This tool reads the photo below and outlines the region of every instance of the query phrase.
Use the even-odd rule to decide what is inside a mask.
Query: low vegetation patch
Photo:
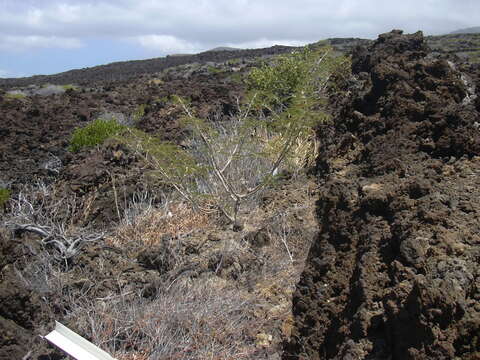
[[[138,124],[145,115],[147,105],[145,104],[140,104],[131,115],[132,122],[135,124]]]
[[[69,91],[69,90],[73,91],[77,91],[79,89],[76,85],[70,84],[66,84],[61,86],[65,91]]]
[[[254,336],[261,328],[262,323],[252,315],[258,307],[251,295],[224,285],[215,278],[210,281],[197,281],[194,285],[174,284],[161,293],[153,300],[137,297],[133,301],[124,295],[109,300],[108,306],[97,301],[79,301],[71,305],[72,310],[69,317],[75,319],[76,326],[80,333],[89,334],[95,344],[99,344],[117,358],[122,360],[139,359],[177,359],[181,360],[196,359],[251,359],[255,348],[250,345]]]
[[[133,243],[134,247],[143,246],[151,246],[158,245],[164,235],[168,235],[176,237],[196,231],[207,228],[212,226],[212,221],[207,215],[200,212],[194,212],[192,208],[185,202],[165,202],[161,208],[156,208],[146,202],[142,204],[137,202],[134,198],[130,207],[126,209],[124,218],[116,229],[116,233],[106,239],[107,244],[124,248]],[[142,209],[138,209],[140,205],[145,207]]]
[[[69,149],[74,152],[77,152],[83,148],[93,147],[101,144],[108,138],[117,134],[126,128],[126,126],[119,124],[116,119],[112,119],[106,120],[102,119],[98,119],[82,128],[77,128],[74,132],[72,136]]]
[[[4,188],[0,188],[0,208],[4,206],[9,200],[11,195],[11,191],[8,189]]]
[[[8,100],[12,100],[14,99],[21,100],[26,98],[27,96],[27,95],[19,91],[11,91],[13,92],[9,92],[4,95],[4,98]]]
[[[210,65],[208,66],[207,67],[207,71],[211,74],[215,74],[223,72],[224,71],[220,68]]]

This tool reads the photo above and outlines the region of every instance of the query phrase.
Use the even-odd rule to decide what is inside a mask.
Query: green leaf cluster
[[[269,107],[276,108],[283,105],[287,105],[298,88],[305,79],[308,73],[308,65],[306,60],[307,52],[295,52],[291,54],[278,56],[273,62],[273,64],[265,63],[260,68],[254,68],[250,73],[246,81],[248,87],[251,93],[255,94],[257,104]]]
[[[19,92],[10,92],[5,94],[4,97],[7,100],[11,100],[15,99],[20,100],[24,99],[28,96],[23,93]]]
[[[255,98],[255,102],[259,107],[263,107],[273,111],[280,111],[300,105],[316,105],[311,101],[316,100],[318,105],[322,97],[320,93],[324,86],[330,86],[336,75],[348,71],[350,63],[348,58],[336,55],[331,47],[326,46],[314,48],[306,47],[300,50],[274,58],[271,63],[265,63],[261,66],[252,70],[246,81],[249,91],[249,99]]]
[[[220,68],[213,66],[209,65],[208,67],[207,65],[207,71],[211,74],[217,74],[222,72],[224,71]]]
[[[70,91],[75,91],[79,90],[79,87],[75,85],[71,84],[68,84],[60,86],[66,91],[72,90]]]
[[[130,128],[118,134],[115,138],[119,141],[126,144],[129,148],[139,153],[146,158],[148,162],[152,164],[155,169],[150,173],[160,179],[162,183],[171,185],[193,181],[204,172],[204,168],[197,164],[194,157],[180,146],[176,144],[157,138],[137,129]]]
[[[328,121],[329,117],[326,107],[326,92],[333,88],[341,87],[340,82],[345,80],[350,75],[350,59],[339,55],[330,47],[318,47],[313,48],[307,47],[300,50],[274,58],[270,63],[265,63],[260,67],[252,70],[247,78],[248,94],[248,100],[257,112],[257,118],[263,118],[263,125],[257,120],[256,127],[263,126],[270,133],[271,143],[268,148],[285,148],[285,144],[289,144],[287,158],[293,153],[294,163],[298,164],[302,162],[294,153],[307,153],[306,147],[309,142],[312,146],[311,153],[315,152],[314,129],[316,125]]]
[[[0,188],[0,208],[4,206],[9,200],[11,195],[11,191],[8,189],[4,188]]]
[[[120,124],[114,119],[106,120],[99,118],[82,128],[77,128],[73,133],[70,143],[69,150],[73,152],[77,152],[83,148],[93,147],[101,144],[108,138],[117,134],[126,128],[126,126]]]

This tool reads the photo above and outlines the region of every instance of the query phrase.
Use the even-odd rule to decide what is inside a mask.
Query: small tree
[[[188,201],[195,207],[207,211],[213,208],[202,204],[209,204],[219,211],[233,224],[237,224],[240,207],[250,199],[252,199],[262,190],[273,183],[281,170],[288,167],[288,160],[299,141],[309,141],[314,139],[313,126],[329,118],[322,110],[323,100],[322,93],[325,89],[333,72],[343,64],[345,59],[335,58],[329,48],[313,51],[307,48],[302,51],[276,58],[272,64],[266,64],[250,73],[247,83],[249,89],[246,104],[238,104],[238,113],[226,122],[216,119],[199,119],[186,100],[179,97],[175,97],[175,103],[183,109],[185,115],[184,122],[191,135],[186,150],[172,144],[163,143],[148,136],[129,131],[133,137],[130,141],[145,157],[163,181],[170,184]]]

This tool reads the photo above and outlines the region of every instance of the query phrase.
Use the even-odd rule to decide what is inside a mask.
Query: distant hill
[[[191,63],[223,62],[231,59],[246,58],[244,59],[266,56],[278,55],[292,51],[297,47],[277,45],[268,48],[258,49],[244,49],[228,47],[219,47],[197,54],[179,54],[169,55],[165,57],[142,60],[138,60],[119,62],[82,69],[76,69],[52,75],[38,75],[30,77],[20,78],[0,78],[0,88],[24,87],[33,84],[37,85],[50,84],[64,85],[73,84],[89,86],[94,82],[111,82],[122,81],[145,74],[156,73],[168,68]],[[341,52],[347,52],[357,45],[364,45],[371,40],[349,38],[347,39],[326,39],[315,44],[320,45],[325,45],[329,44]]]
[[[139,60],[119,62],[82,69],[77,69],[52,75],[38,75],[30,77],[20,78],[12,78],[0,79],[0,88],[20,87],[29,85],[56,84],[60,85],[71,84],[86,85],[95,82],[103,82],[122,81],[145,74],[156,73],[171,67],[192,63],[223,62],[231,59],[240,58],[256,58],[256,57],[277,55],[292,51],[295,47],[283,46],[274,46],[269,48],[245,50],[237,49],[233,50],[213,51],[208,51],[193,55],[184,55],[178,54],[174,56],[169,56],[144,60]]]
[[[122,81],[145,74],[156,73],[168,68],[191,63],[224,62],[231,59],[246,58],[244,59],[266,56],[278,55],[292,51],[296,47],[282,46],[277,45],[269,48],[257,49],[243,49],[227,47],[219,47],[197,54],[190,55],[186,54],[175,54],[160,58],[119,62],[82,69],[77,69],[53,75],[39,75],[23,78],[14,78],[0,79],[0,88],[24,87],[30,85],[56,84],[61,85],[73,84],[89,86],[93,82],[109,82]],[[453,54],[468,59],[473,62],[480,62],[480,27],[468,28],[470,29],[459,30],[453,34],[438,36],[429,36],[425,39],[434,52],[446,54]],[[373,42],[371,40],[356,38],[329,38],[309,45],[317,46],[331,45],[338,53],[349,53],[357,46],[365,46]],[[476,32],[476,34],[468,33],[460,33],[464,31]]]
[[[238,51],[243,50],[243,49],[231,47],[225,47],[219,46],[221,47],[218,47],[208,50],[210,52],[229,51]]]
[[[0,88],[24,87],[30,85],[56,84],[61,85],[73,84],[89,86],[93,82],[111,82],[122,81],[145,74],[156,73],[168,68],[191,63],[223,62],[231,59],[248,58],[277,55],[289,52],[297,48],[296,47],[276,45],[268,48],[258,49],[244,49],[229,47],[217,47],[207,51],[197,54],[174,54],[159,58],[118,62],[87,68],[70,70],[65,72],[51,75],[37,75],[29,77],[19,78],[0,78]],[[349,53],[355,46],[362,45],[367,45],[371,40],[352,38],[334,38],[323,40],[310,45],[316,46],[331,45],[338,51],[342,53]]]
[[[455,55],[460,58],[468,61],[472,63],[480,63],[480,31],[476,33],[459,33],[440,36],[430,36],[426,38],[428,46],[431,48],[434,53]]]
[[[478,27],[473,27],[462,29],[460,29],[450,33],[451,34],[467,34],[480,33],[480,26],[476,26]]]

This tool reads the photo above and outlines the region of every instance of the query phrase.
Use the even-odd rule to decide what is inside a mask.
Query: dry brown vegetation
[[[289,336],[292,323],[290,300],[315,230],[313,207],[315,187],[311,180],[299,179],[293,182],[285,182],[263,193],[255,210],[240,214],[245,224],[243,231],[235,232],[217,218],[193,211],[187,204],[165,198],[155,204],[147,194],[138,195],[123,212],[120,222],[111,228],[107,235],[93,243],[85,243],[76,255],[67,261],[54,256],[58,251],[47,244],[28,242],[27,252],[15,263],[16,275],[26,288],[40,295],[51,310],[51,315],[121,360],[168,359],[258,359],[280,351],[280,343]],[[46,210],[58,202],[47,186],[33,192],[37,204],[41,202]],[[153,268],[141,261],[142,257],[155,259],[162,262],[161,267]]]
[[[106,244],[121,247],[130,244],[134,244],[138,247],[150,246],[157,245],[163,235],[169,235],[174,237],[183,236],[190,233],[195,230],[201,230],[212,226],[213,219],[206,214],[194,211],[188,203],[177,201],[161,208],[148,207],[141,216],[137,216],[132,219],[124,219],[118,226],[113,234],[107,237]]]
[[[114,299],[78,304],[69,317],[74,318],[78,330],[83,333],[91,334],[93,342],[120,358],[127,359],[137,358],[166,359],[249,359],[255,349],[252,345],[252,340],[261,329],[262,323],[252,313],[261,304],[255,304],[251,295],[229,286],[225,283],[213,278],[209,280],[192,282],[187,280],[162,290],[154,299],[146,299],[136,296],[133,300],[122,294]]]

